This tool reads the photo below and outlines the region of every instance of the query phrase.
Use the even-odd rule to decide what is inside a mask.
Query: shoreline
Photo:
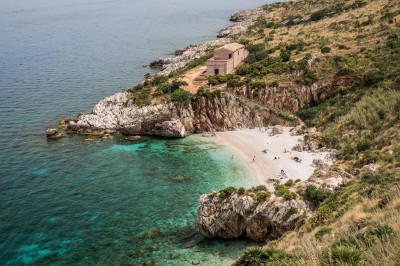
[[[284,183],[291,179],[296,180],[307,181],[311,176],[316,168],[312,161],[315,159],[323,159],[330,153],[326,152],[315,152],[305,151],[301,152],[292,150],[294,146],[302,141],[304,135],[295,136],[290,134],[291,127],[284,127],[284,133],[271,135],[272,127],[267,128],[255,129],[240,129],[235,131],[215,132],[216,137],[215,141],[233,152],[233,156],[237,157],[247,165],[246,171],[255,178],[260,185],[266,185],[269,189],[273,188],[274,182],[278,181]],[[293,158],[296,157],[300,158],[302,162],[296,162]],[[252,162],[253,156],[255,156],[255,162]],[[266,154],[262,150],[267,150]],[[285,174],[281,174],[282,169]]]
[[[183,68],[192,61],[206,55],[209,48],[216,46],[223,45],[230,42],[232,37],[237,34],[245,31],[256,22],[257,18],[263,13],[262,5],[254,8],[238,11],[231,15],[230,20],[231,24],[219,30],[217,35],[214,39],[196,44],[192,44],[184,48],[175,51],[175,56],[169,57],[158,58],[150,62],[149,66],[154,69],[159,69],[156,75],[168,75],[172,72],[181,68]]]

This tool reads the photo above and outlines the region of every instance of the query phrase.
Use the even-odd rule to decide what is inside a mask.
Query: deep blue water
[[[86,141],[81,136],[70,136],[61,140],[48,142],[43,133],[46,127],[56,124],[60,118],[76,116],[80,112],[88,112],[97,101],[141,81],[144,74],[152,71],[141,66],[190,44],[212,39],[219,29],[229,24],[228,17],[235,11],[260,5],[266,2],[258,0],[244,1],[239,0],[201,1],[177,0],[170,1],[152,0],[123,0],[119,1],[67,0],[12,1],[0,0],[0,265],[39,264],[44,265],[139,265],[150,258],[158,265],[191,265],[192,259],[199,259],[205,265],[223,265],[245,245],[245,241],[198,241],[197,237],[188,243],[181,238],[192,233],[199,195],[230,185],[251,184],[240,162],[232,161],[228,152],[213,142],[196,136],[181,140],[169,140],[144,138],[135,144],[118,137],[107,141]],[[171,252],[179,252],[181,257],[174,260],[169,259]]]

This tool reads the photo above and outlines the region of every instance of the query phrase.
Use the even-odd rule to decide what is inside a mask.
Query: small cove
[[[192,2],[186,1],[60,1],[56,3],[42,0],[34,3],[23,1],[2,4],[0,38],[0,138],[0,239],[0,265],[117,265],[128,264],[139,265],[150,258],[158,265],[190,265],[193,260],[200,260],[203,265],[222,265],[228,263],[249,242],[215,240],[201,241],[196,237],[181,241],[192,233],[199,195],[231,185],[239,186],[250,185],[253,181],[245,176],[245,169],[240,162],[231,159],[231,154],[224,148],[209,140],[196,136],[181,140],[169,140],[145,137],[137,143],[128,142],[119,137],[106,141],[86,141],[81,136],[70,136],[58,141],[46,141],[44,134],[45,128],[56,123],[60,118],[76,116],[81,111],[88,112],[98,100],[140,82],[146,72],[156,72],[142,66],[157,57],[163,56],[187,45],[212,39],[218,30],[228,24],[229,15],[238,10],[262,5],[265,1],[219,1]],[[176,259],[169,259],[173,251],[182,254]]]

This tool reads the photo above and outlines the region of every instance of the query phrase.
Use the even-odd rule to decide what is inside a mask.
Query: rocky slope
[[[273,123],[280,123],[284,125],[293,125],[297,122],[288,122],[274,114],[248,107],[236,97],[228,93],[224,93],[219,96],[211,98],[203,97],[199,97],[185,104],[171,102],[155,105],[140,107],[133,105],[127,92],[122,92],[109,97],[99,102],[94,108],[91,114],[82,114],[75,120],[69,122],[67,131],[77,133],[88,133],[99,132],[109,133],[118,132],[129,135],[156,135],[166,137],[184,137],[195,132],[233,130],[236,128],[264,126]]]

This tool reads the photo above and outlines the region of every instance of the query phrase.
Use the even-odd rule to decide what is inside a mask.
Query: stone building
[[[248,53],[244,46],[240,44],[236,43],[231,43],[223,46],[219,48],[214,51],[214,57],[207,61],[207,70],[206,75],[208,76],[212,75],[221,74],[225,75],[226,74],[233,73],[235,69],[246,57]]]

